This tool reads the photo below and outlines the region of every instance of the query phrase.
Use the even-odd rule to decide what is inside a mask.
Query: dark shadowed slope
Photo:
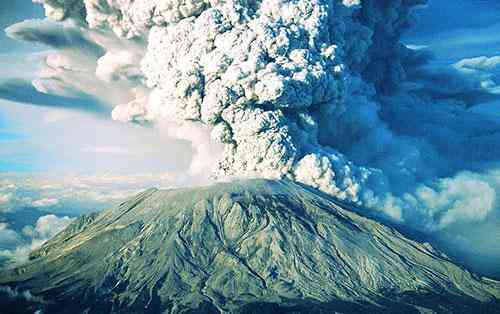
[[[409,240],[395,230],[339,206],[333,200],[300,185],[287,181],[250,180],[215,185],[208,187],[161,191],[151,189],[118,206],[95,215],[82,217],[32,255],[32,260],[22,267],[0,274],[0,284],[17,289],[18,293],[28,290],[37,298],[6,298],[7,293],[0,291],[10,311],[46,309],[48,313],[72,313],[86,311],[90,313],[246,313],[418,313],[428,309],[440,313],[492,313],[497,309],[500,296],[500,283],[475,276],[456,265],[428,245]]]

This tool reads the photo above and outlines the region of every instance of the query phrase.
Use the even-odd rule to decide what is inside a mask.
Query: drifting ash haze
[[[471,112],[469,108],[494,97],[494,91],[462,68],[461,64],[440,71],[426,66],[429,55],[419,50],[412,50],[400,43],[401,33],[413,24],[412,10],[426,1],[414,0],[355,0],[237,1],[73,0],[36,0],[44,5],[48,19],[26,21],[7,28],[8,35],[14,38],[47,44],[54,49],[47,55],[40,77],[32,83],[37,91],[65,96],[89,95],[113,106],[112,119],[153,125],[169,136],[191,141],[195,150],[190,170],[194,177],[212,171],[214,178],[240,177],[287,178],[319,189],[335,197],[375,211],[393,220],[447,239],[466,252],[476,251],[498,260],[499,253],[491,252],[498,233],[497,193],[500,181],[497,163],[500,150],[500,124],[483,115]],[[468,62],[468,71],[474,71],[476,63]],[[485,238],[480,229],[491,235]]]

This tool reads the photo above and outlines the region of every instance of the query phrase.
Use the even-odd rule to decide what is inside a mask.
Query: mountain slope
[[[393,229],[357,214],[322,194],[288,181],[249,180],[214,185],[209,187],[171,190],[148,190],[120,205],[92,216],[84,216],[32,254],[31,261],[24,266],[0,274],[0,284],[27,291],[46,301],[21,304],[19,298],[11,307],[12,311],[45,309],[53,313],[71,313],[87,311],[93,313],[330,313],[388,312],[401,313],[417,313],[425,309],[445,313],[492,311],[497,309],[500,296],[500,283],[476,276],[459,267],[428,245],[409,240]]]

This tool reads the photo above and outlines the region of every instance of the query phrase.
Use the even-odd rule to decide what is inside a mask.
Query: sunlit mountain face
[[[151,309],[207,311],[251,311],[258,302],[299,307],[314,304],[327,311],[344,309],[339,302],[351,305],[367,302],[395,311],[415,305],[439,312],[440,302],[423,302],[437,296],[437,286],[455,286],[443,292],[449,303],[458,302],[468,309],[478,306],[496,307],[497,285],[478,277],[499,278],[500,251],[496,249],[500,233],[500,212],[497,194],[500,189],[500,131],[499,112],[500,26],[498,1],[400,0],[369,0],[219,1],[191,0],[182,2],[153,0],[38,0],[0,4],[0,86],[0,268],[10,272],[3,294],[13,297],[16,290],[30,292],[31,304],[28,310],[54,310],[43,302],[55,297],[66,305],[66,295],[86,301],[72,309],[81,311],[101,306],[111,311],[137,311],[145,299],[156,304]],[[305,268],[321,265],[332,281],[353,263],[362,263],[353,256],[361,251],[369,257],[365,275],[354,272],[343,289],[321,281],[325,295],[307,294],[318,287],[300,281],[289,265],[269,255],[285,244],[273,238],[254,251],[240,252],[224,241],[227,231],[205,229],[204,220],[194,220],[191,207],[172,210],[180,217],[161,216],[171,199],[160,197],[143,205],[145,212],[122,202],[147,189],[193,188],[194,196],[201,192],[196,187],[253,179],[270,180],[258,188],[245,182],[238,193],[253,195],[240,210],[250,217],[275,217],[253,209],[275,205],[258,203],[258,195],[277,188],[278,199],[290,197],[289,190],[300,187],[308,193],[320,195],[327,214],[328,200],[375,223],[396,228],[395,242],[416,243],[414,247],[433,247],[430,260],[404,245],[377,247],[359,245],[360,239],[373,239],[379,227],[343,235],[352,243],[335,254],[353,259],[340,261],[322,251],[310,257],[304,243],[323,241],[336,247],[340,243],[320,231],[323,218],[292,210],[261,237],[300,233],[296,240],[304,245],[287,249],[285,256],[292,254],[307,255],[312,262],[296,262]],[[176,241],[162,247],[155,237],[170,237],[170,232],[185,233],[187,226],[213,240],[201,261],[189,255],[197,250],[186,242],[180,258]],[[72,267],[62,270],[46,266],[52,262],[80,265],[76,255],[99,260],[82,273],[109,277],[113,285],[71,275]],[[271,285],[262,266],[249,264],[257,253],[270,265],[274,263],[293,293]],[[147,283],[129,274],[124,268],[134,269],[143,277],[146,260],[159,252],[167,256]],[[208,267],[205,259],[217,259],[212,250],[225,250],[235,256],[218,266],[237,265],[238,270],[229,275]],[[269,289],[266,295],[250,292],[258,286],[239,286],[244,266]],[[392,278],[381,278],[390,249],[403,258]],[[46,275],[73,279],[65,288],[56,280],[45,295],[38,283]],[[248,220],[231,219],[233,231],[261,236]],[[202,290],[188,294],[186,284],[214,279],[211,293]],[[100,263],[108,258],[98,248],[100,241],[111,241],[112,266],[106,270]],[[429,266],[443,280],[433,287],[426,273],[419,273],[416,264]],[[214,203],[202,197],[195,207],[211,218]],[[410,263],[423,286],[407,286],[408,274]],[[179,298],[156,291],[156,284],[181,290]],[[283,221],[295,217],[307,227],[299,232]],[[186,262],[200,269],[176,278]],[[379,299],[392,297],[388,291],[396,291],[398,301],[390,306]],[[147,257],[129,241],[154,248]],[[134,213],[134,220],[120,221],[129,211]],[[115,258],[126,251],[137,257]],[[404,300],[405,288],[415,294]],[[95,291],[83,297],[81,288]],[[98,298],[99,302],[91,305],[87,298]],[[146,228],[159,229],[157,236]],[[29,277],[30,284],[18,284]]]

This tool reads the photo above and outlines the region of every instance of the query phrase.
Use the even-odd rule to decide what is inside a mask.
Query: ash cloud
[[[408,48],[400,42],[401,35],[414,24],[413,9],[426,3],[420,0],[362,1],[333,0],[257,1],[134,1],[76,0],[72,1],[36,0],[44,5],[47,15],[55,24],[73,28],[71,37],[79,40],[61,40],[61,26],[46,27],[48,35],[42,34],[28,23],[15,26],[11,31],[15,36],[44,43],[51,36],[57,39],[56,56],[46,62],[45,83],[34,82],[35,88],[46,93],[60,93],[69,88],[102,98],[113,107],[112,117],[116,120],[154,125],[170,136],[190,140],[199,157],[193,158],[192,174],[206,173],[211,169],[215,178],[240,177],[286,177],[319,189],[338,198],[358,205],[416,229],[438,236],[484,223],[498,216],[498,158],[500,151],[500,124],[490,117],[470,110],[474,106],[497,100],[496,60],[492,59],[465,60],[448,67],[432,67],[427,52]],[[78,55],[81,47],[85,48],[99,46],[90,57]]]
[[[93,103],[98,105],[107,104],[107,109],[122,103],[128,103],[146,92],[141,83],[142,75],[139,69],[139,65],[144,49],[139,41],[125,40],[119,39],[108,30],[92,30],[85,27],[80,21],[73,19],[66,19],[59,22],[47,19],[42,20],[29,20],[12,25],[6,29],[6,34],[13,39],[39,44],[49,49],[38,57],[39,69],[35,79],[31,83],[33,91],[30,91],[28,98],[33,100],[29,104],[44,98],[43,104],[55,103],[60,106],[57,101],[52,101],[45,96],[33,97],[36,92],[47,95],[68,98],[77,98],[75,102],[77,109],[85,109],[85,105],[79,106],[78,98],[94,98]],[[4,99],[15,100],[22,97],[17,95],[8,84],[4,84]],[[11,84],[18,79],[14,78],[6,81]],[[90,110],[95,111],[89,103]],[[67,108],[71,105],[61,105]],[[25,86],[25,91],[30,88]]]
[[[71,91],[71,97],[43,93],[36,89],[31,83],[32,82],[16,79],[9,79],[5,80],[0,80],[0,98],[14,102],[46,107],[54,107],[85,111],[101,115],[109,115],[110,109],[92,96],[83,94],[79,91]]]
[[[96,43],[84,37],[82,33],[77,26],[72,23],[58,23],[48,20],[27,20],[13,25],[5,29],[7,36],[13,39],[45,45],[55,49],[76,48],[83,50],[88,54],[96,56],[103,54],[102,48]]]

